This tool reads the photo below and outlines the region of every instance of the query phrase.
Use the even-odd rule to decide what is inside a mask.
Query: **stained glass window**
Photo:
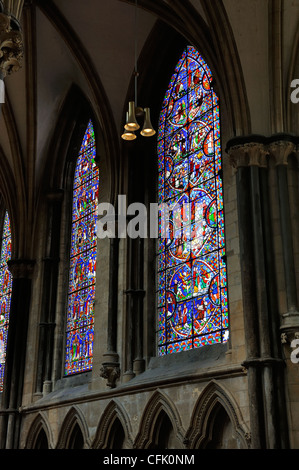
[[[6,212],[3,226],[1,247],[0,266],[0,392],[3,391],[3,384],[5,364],[7,337],[9,322],[10,309],[12,286],[12,276],[7,266],[7,262],[11,257],[11,236],[10,221],[8,212]]]
[[[172,77],[164,99],[160,115],[158,137],[158,199],[160,211],[157,259],[158,353],[162,355],[188,350],[206,345],[228,341],[228,329],[227,278],[225,256],[224,226],[219,107],[218,98],[212,87],[212,74],[205,61],[192,46],[188,46],[179,61]],[[161,222],[167,218],[164,230]],[[169,207],[175,207],[180,209],[171,211]]]
[[[99,179],[99,172],[95,162],[96,149],[93,123],[89,121],[81,146],[76,165],[73,190],[72,225],[70,262],[70,268],[67,317],[66,348],[65,375],[69,375],[91,370],[93,354],[94,320],[94,311],[96,272],[97,240],[96,231]]]

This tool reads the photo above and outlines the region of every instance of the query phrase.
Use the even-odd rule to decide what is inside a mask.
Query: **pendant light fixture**
[[[136,117],[144,116],[144,123],[143,127],[141,131],[141,135],[147,137],[153,136],[156,132],[153,128],[150,119],[150,108],[142,108],[137,106],[137,80],[139,74],[137,68],[137,0],[135,0],[135,62],[134,69],[135,91],[135,101],[129,101],[129,108],[126,114],[126,123],[124,126],[125,131],[121,136],[123,140],[133,140],[137,137],[135,133],[140,127]]]

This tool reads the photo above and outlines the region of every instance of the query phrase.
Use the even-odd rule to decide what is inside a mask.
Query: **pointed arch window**
[[[11,259],[11,236],[10,219],[7,211],[5,215],[2,233],[0,263],[0,392],[3,392],[3,387],[5,364],[7,340],[9,321],[11,299],[12,287],[12,276],[8,268],[7,262]]]
[[[158,198],[159,206],[168,207],[166,217],[161,210],[157,258],[158,354],[163,355],[200,347],[205,345],[228,341],[227,277],[225,259],[225,252],[223,198],[219,108],[218,98],[213,89],[211,71],[202,57],[192,46],[187,46],[176,67],[165,96],[160,115],[158,137]],[[167,232],[163,232],[162,227],[163,216],[167,218]],[[170,207],[179,207],[179,211],[169,211]]]
[[[68,302],[67,320],[66,343],[65,375],[70,375],[92,370],[94,326],[94,310],[96,275],[97,242],[96,229],[99,182],[99,170],[95,163],[96,150],[94,130],[92,121],[89,121],[81,146],[76,165],[73,189],[72,224]]]

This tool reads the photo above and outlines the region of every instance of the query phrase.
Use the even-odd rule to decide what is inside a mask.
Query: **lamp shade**
[[[150,110],[149,108],[145,108],[144,110],[145,114],[144,124],[143,128],[141,132],[141,135],[148,137],[153,136],[156,132],[153,128],[153,127],[150,120]]]
[[[135,131],[131,131],[125,130],[125,131],[121,136],[123,140],[128,140],[126,141],[135,140],[137,136],[136,135],[134,132]]]
[[[129,110],[127,114],[127,121],[125,126],[124,126],[126,130],[133,131],[138,130],[140,126],[139,125],[136,119],[135,112],[135,105],[134,101],[130,101],[132,102],[129,102]]]

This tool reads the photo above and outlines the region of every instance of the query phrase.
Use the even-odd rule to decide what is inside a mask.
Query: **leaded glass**
[[[163,355],[191,349],[206,345],[228,341],[227,277],[225,259],[223,196],[221,162],[220,123],[218,98],[212,87],[212,74],[205,61],[192,46],[187,46],[174,72],[164,99],[160,115],[157,146],[158,152],[158,200],[160,209],[159,234],[157,259],[158,354]],[[168,211],[166,215],[162,213],[165,207],[180,207],[180,213]],[[167,236],[162,230],[162,217],[166,218]]]
[[[99,172],[95,162],[96,151],[94,131],[91,120],[87,127],[82,143],[76,165],[73,189],[72,224],[70,266],[68,299],[66,345],[65,375],[69,375],[91,370],[92,366],[94,327],[94,313],[96,270],[97,242],[96,230],[99,180]]]
[[[10,221],[8,212],[6,212],[3,226],[1,247],[0,266],[0,392],[3,391],[3,386],[5,363],[7,338],[9,323],[10,308],[12,287],[12,276],[8,268],[7,261],[11,259],[11,236]]]

